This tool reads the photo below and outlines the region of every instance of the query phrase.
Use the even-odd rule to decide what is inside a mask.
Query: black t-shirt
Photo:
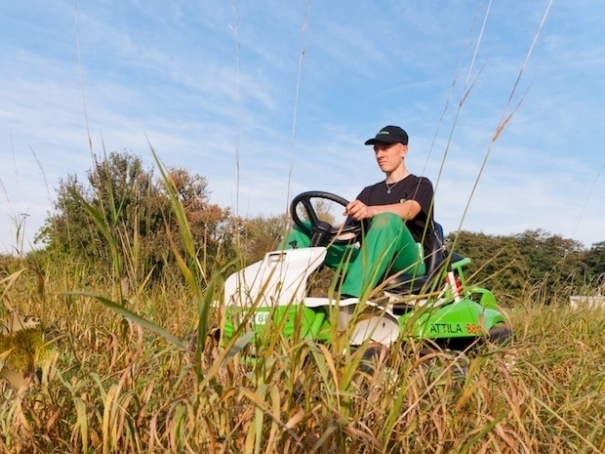
[[[358,200],[369,206],[403,203],[407,200],[415,200],[421,205],[421,212],[413,219],[406,221],[406,225],[416,241],[425,244],[425,252],[428,245],[425,238],[430,238],[431,230],[425,231],[425,227],[428,223],[430,229],[433,224],[433,211],[432,202],[434,193],[432,183],[427,178],[414,176],[410,174],[402,180],[394,184],[387,186],[384,180],[377,183],[371,186],[365,187],[357,197]],[[388,191],[390,186],[390,194]]]

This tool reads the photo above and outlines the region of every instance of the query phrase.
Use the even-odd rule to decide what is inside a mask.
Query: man
[[[344,214],[358,221],[363,221],[368,227],[362,239],[360,249],[356,249],[352,246],[330,246],[325,262],[328,266],[345,272],[345,277],[341,287],[341,298],[351,297],[364,298],[376,287],[384,276],[399,273],[422,275],[426,272],[423,258],[425,253],[422,247],[430,242],[425,240],[432,231],[432,211],[433,187],[428,179],[411,174],[405,166],[405,157],[408,151],[408,134],[399,126],[385,126],[374,137],[366,141],[364,145],[373,145],[376,160],[386,179],[363,189],[356,199],[347,205]],[[287,241],[289,245],[293,240],[304,248],[308,240],[301,237],[302,233],[295,228]]]

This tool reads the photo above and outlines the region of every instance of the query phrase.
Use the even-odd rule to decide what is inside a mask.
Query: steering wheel
[[[331,243],[334,244],[348,244],[352,243],[352,239],[338,239],[335,237],[352,232],[357,239],[362,232],[362,223],[351,218],[349,216],[342,227],[336,227],[325,221],[320,220],[310,199],[318,198],[333,201],[345,207],[350,203],[346,199],[334,194],[322,191],[308,191],[300,194],[293,199],[290,206],[290,212],[293,220],[296,226],[311,237],[311,246],[326,246]],[[305,223],[300,217],[297,210],[298,204],[302,204],[307,215],[308,223]]]

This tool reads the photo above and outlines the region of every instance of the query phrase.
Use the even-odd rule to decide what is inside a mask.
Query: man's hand
[[[367,206],[362,202],[358,200],[354,200],[347,205],[343,214],[352,218],[357,221],[372,217],[374,214],[372,207]]]
[[[344,215],[349,216],[355,220],[360,221],[364,219],[371,218],[382,212],[391,212],[401,217],[405,221],[415,218],[421,211],[421,205],[415,200],[406,200],[405,202],[396,204],[368,206],[359,200],[354,200],[345,207]]]

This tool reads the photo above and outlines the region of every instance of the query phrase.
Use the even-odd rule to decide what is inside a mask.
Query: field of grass
[[[471,358],[446,352],[424,359],[398,345],[376,361],[373,368],[361,368],[359,355],[345,351],[343,342],[326,345],[304,340],[285,340],[275,331],[268,331],[255,363],[244,362],[235,345],[224,349],[209,337],[198,359],[189,345],[198,323],[199,308],[190,291],[174,287],[141,292],[124,301],[127,308],[166,330],[182,342],[182,346],[117,314],[92,296],[72,293],[83,289],[113,300],[120,291],[110,285],[91,282],[84,271],[50,279],[27,268],[21,273],[2,274],[2,308],[40,317],[49,346],[41,347],[24,363],[35,361],[39,371],[30,377],[31,384],[16,392],[5,379],[0,381],[0,452],[201,453],[538,453],[605,452],[605,346],[603,340],[605,312],[594,310],[571,311],[564,306],[543,306],[533,303],[529,296],[507,311],[516,334],[513,345],[503,350],[490,345]],[[4,343],[2,361],[10,365],[19,349]],[[217,313],[210,311],[210,324],[216,324]],[[458,374],[459,366],[469,367],[465,375]]]

